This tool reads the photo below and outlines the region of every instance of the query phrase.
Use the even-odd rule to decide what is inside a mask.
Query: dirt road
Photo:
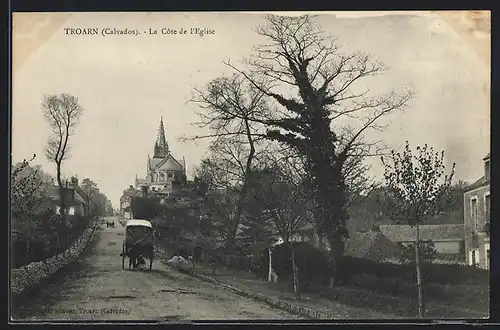
[[[115,218],[107,218],[115,221],[116,228],[103,228],[97,232],[96,242],[83,260],[76,266],[29,300],[22,309],[17,309],[13,315],[16,320],[139,320],[211,320],[266,319],[292,319],[294,316],[261,303],[240,296],[214,284],[204,282],[170,268],[160,260],[155,260],[152,271],[142,270],[138,271],[122,270],[120,254],[124,237],[124,229]]]

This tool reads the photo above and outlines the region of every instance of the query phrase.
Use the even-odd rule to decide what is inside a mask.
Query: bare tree
[[[198,139],[209,138],[213,140],[211,148],[212,160],[207,160],[214,168],[223,165],[223,169],[218,169],[226,172],[225,182],[234,182],[238,187],[238,199],[229,229],[226,246],[229,251],[233,249],[237,230],[243,210],[245,197],[248,189],[248,179],[258,152],[257,145],[262,138],[262,126],[252,120],[258,114],[259,116],[267,112],[267,105],[263,98],[264,94],[247,81],[240,75],[234,74],[229,77],[220,77],[209,82],[203,89],[195,88],[193,97],[191,101],[199,106],[201,110],[198,114],[201,120],[197,125],[201,128],[208,128],[211,132],[206,135],[198,135],[187,139]],[[219,159],[214,161],[214,157]]]
[[[62,162],[70,156],[70,137],[74,134],[74,130],[78,123],[84,109],[80,105],[77,97],[67,94],[61,94],[59,95],[45,95],[42,104],[42,110],[45,118],[52,129],[52,134],[49,138],[45,150],[45,154],[48,160],[56,164],[56,177],[59,188],[60,205],[60,210],[61,222],[66,223],[66,204],[64,190],[64,186],[61,171]]]
[[[370,89],[364,89],[357,83],[366,78],[382,73],[385,67],[369,55],[361,53],[343,54],[333,37],[325,33],[315,22],[313,17],[305,15],[300,17],[268,16],[266,24],[258,28],[256,32],[268,40],[266,44],[256,46],[254,55],[246,61],[249,67],[245,72],[230,63],[226,63],[240,73],[256,88],[281,106],[274,114],[273,118],[268,118],[264,121],[268,129],[266,137],[294,148],[305,158],[305,168],[311,179],[311,187],[317,207],[316,217],[321,224],[322,230],[329,240],[331,251],[331,261],[334,265],[343,255],[344,246],[343,240],[348,234],[344,225],[347,218],[346,205],[346,187],[343,169],[353,145],[361,138],[368,129],[379,129],[383,128],[380,118],[404,108],[412,95],[410,90],[401,94],[391,91],[384,95],[370,96]],[[352,134],[344,136],[345,121],[349,121]],[[278,88],[291,90],[290,94],[278,93]]]

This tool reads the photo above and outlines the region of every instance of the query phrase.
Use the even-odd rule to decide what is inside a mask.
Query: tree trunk
[[[418,299],[418,318],[423,318],[424,316],[424,299],[423,294],[422,281],[420,265],[420,241],[419,224],[417,220],[416,227],[416,237],[414,247],[415,245],[415,261],[417,281]]]
[[[292,262],[293,282],[293,286],[295,294],[295,298],[298,302],[300,300],[299,283],[298,272],[298,268],[296,263],[295,254],[295,250],[294,246],[293,241],[290,241],[291,246]]]
[[[317,241],[318,247],[320,250],[324,250],[325,246],[324,245],[324,238],[321,232],[317,231]]]
[[[27,236],[26,251],[26,262],[29,263],[30,263],[30,253],[31,237],[31,233],[32,221],[31,216],[28,216],[28,231]]]
[[[343,258],[344,254],[344,242],[341,236],[337,235],[330,238],[329,241],[330,249],[329,253],[331,272],[329,287],[332,288],[341,281],[340,275],[341,270],[342,272],[341,266],[341,262]]]
[[[57,249],[59,252],[60,246],[60,233],[59,233],[61,226],[66,224],[66,219],[65,200],[64,189],[62,180],[61,169],[61,162],[57,162],[56,165],[57,177],[57,181],[59,186],[60,208],[59,221],[58,226],[57,224],[58,230],[56,231],[57,243]],[[64,252],[63,255],[64,257]]]
[[[233,219],[226,243],[226,247],[228,251],[232,251],[234,244],[237,231],[240,221],[241,216],[243,209],[243,204],[245,199],[248,186],[249,177],[251,174],[251,169],[253,160],[255,153],[255,148],[248,121],[248,119],[245,119],[246,132],[248,141],[250,145],[250,151],[248,156],[245,167],[244,180],[242,187],[239,193],[238,200],[236,207],[235,213]]]

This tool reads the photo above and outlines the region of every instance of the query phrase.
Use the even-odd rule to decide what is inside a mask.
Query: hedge
[[[11,291],[14,296],[20,296],[38,287],[41,283],[57,273],[63,268],[77,260],[85,251],[91,239],[92,239],[95,227],[88,227],[80,237],[79,242],[75,242],[63,255],[62,253],[58,255],[39,262],[34,262],[20,268],[11,270]]]
[[[427,282],[445,284],[488,284],[490,280],[489,271],[472,266],[459,265],[455,264],[444,264],[424,263],[421,267],[423,281]],[[397,278],[406,280],[412,283],[415,279],[415,264],[398,264],[377,262],[365,259],[346,256],[342,263],[342,271],[348,279],[356,274],[367,274],[382,278]]]
[[[57,227],[46,225],[52,223],[59,223],[58,215],[53,215],[49,218],[41,218],[41,222],[46,224],[44,227],[33,230],[30,242],[30,255],[26,256],[27,241],[25,236],[14,236],[11,240],[11,264],[12,268],[17,268],[22,267],[32,262],[36,262],[41,261],[59,254],[68,249],[73,243],[76,237],[80,236],[88,226],[91,217],[68,215],[67,220],[71,223],[71,227],[60,226],[58,236],[56,233]],[[57,236],[60,238],[58,242]]]
[[[480,304],[484,305],[488,305],[489,295],[489,285],[485,284],[474,285],[458,284],[450,284],[428,283],[423,286],[425,297],[434,301],[440,301],[448,303],[454,303],[461,302],[466,305],[472,303],[476,305]],[[416,279],[410,282],[396,278],[378,278],[371,275],[363,274],[353,276],[349,281],[348,286],[360,289],[367,290],[381,294],[386,294],[397,297],[417,297],[417,292]]]
[[[397,264],[386,262],[378,262],[361,258],[345,256],[336,269],[335,276],[337,284],[346,283],[354,276],[364,274],[384,279],[398,279],[407,283],[415,283],[415,267],[413,263],[407,264]],[[471,266],[451,264],[423,263],[421,268],[423,283],[451,284],[478,285],[490,284],[490,271]],[[296,251],[296,261],[299,267],[299,278],[301,282],[325,285],[329,282],[329,276],[333,273],[327,263],[327,255],[308,243],[295,243]],[[282,244],[275,247],[273,254],[273,267],[280,281],[290,281],[292,272],[290,244]],[[268,254],[267,249],[255,255],[252,272],[261,278],[266,278],[268,271]]]

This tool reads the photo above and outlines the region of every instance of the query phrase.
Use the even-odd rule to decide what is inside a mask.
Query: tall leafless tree
[[[70,142],[70,138],[74,133],[76,127],[83,112],[82,108],[77,97],[65,93],[58,95],[45,95],[43,99],[42,106],[43,115],[52,129],[52,133],[47,142],[45,149],[45,154],[48,160],[56,164],[56,177],[59,189],[60,204],[59,202],[61,220],[64,224],[66,221],[66,204],[64,190],[64,185],[61,172],[61,168],[64,160],[68,159],[71,149]]]
[[[348,235],[345,225],[347,216],[346,207],[346,184],[343,172],[344,164],[350,157],[349,152],[367,130],[384,128],[380,121],[384,116],[403,109],[412,96],[411,90],[400,93],[392,91],[383,95],[370,95],[370,90],[358,84],[361,80],[383,73],[385,67],[369,55],[358,52],[349,54],[343,54],[334,37],[327,34],[316,23],[314,18],[310,16],[293,17],[269,15],[264,25],[257,28],[257,33],[266,38],[266,43],[255,47],[255,54],[247,60],[248,70],[241,69],[228,62],[227,64],[242,75],[256,88],[280,106],[279,111],[274,112],[274,117],[264,120],[268,129],[266,135],[268,139],[274,140],[293,148],[305,158],[305,168],[311,179],[311,187],[317,207],[315,216],[330,244],[330,259],[335,270],[338,261],[342,258],[344,250],[343,238]],[[345,122],[349,122],[350,134],[344,135]],[[285,92],[288,88],[292,93]]]
[[[222,77],[212,80],[203,89],[195,88],[191,102],[199,106],[200,110],[198,114],[201,120],[197,125],[201,128],[206,128],[210,130],[209,134],[185,138],[193,140],[211,138],[212,142],[211,146],[212,160],[206,159],[213,167],[222,166],[227,175],[227,181],[233,181],[238,187],[238,198],[230,226],[226,246],[228,251],[233,250],[237,230],[243,211],[245,196],[248,189],[248,179],[258,153],[257,146],[262,139],[262,125],[251,119],[267,113],[267,105],[264,99],[264,94],[250,83],[241,75],[234,74],[228,77]]]

